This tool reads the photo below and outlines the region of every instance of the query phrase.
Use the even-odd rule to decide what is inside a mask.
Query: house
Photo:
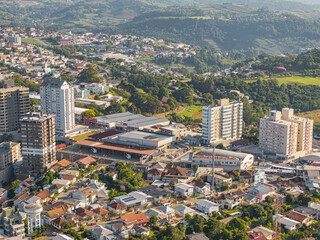
[[[116,240],[117,238],[113,233],[113,232],[106,228],[100,225],[98,225],[90,229],[91,236],[95,239],[98,240]]]
[[[235,191],[229,192],[226,194],[221,194],[218,196],[214,198],[216,202],[218,202],[222,208],[228,209],[230,210],[240,205],[245,196],[245,194],[243,191],[239,190]]]
[[[147,206],[151,205],[151,204],[153,197],[146,194],[144,192],[134,191],[135,192],[130,192],[129,194],[116,197],[115,200],[123,205],[128,208],[128,207],[139,206]]]
[[[108,217],[109,211],[103,208],[97,208],[91,211],[94,212],[98,217],[99,215],[100,220],[106,219]]]
[[[27,192],[29,192],[30,191],[33,186],[34,188],[35,183],[30,177],[24,180],[25,181],[20,182],[18,187],[14,190],[16,195],[21,194]]]
[[[105,184],[100,182],[99,181],[94,179],[90,179],[90,182],[88,186],[89,187],[94,190],[97,194],[97,197],[100,198],[107,198],[109,193],[109,190],[107,190]]]
[[[57,164],[60,168],[61,169],[66,169],[70,167],[71,166],[71,162],[65,159],[62,159],[62,160],[56,163],[56,166]]]
[[[167,205],[163,206],[158,209],[163,212],[167,217],[168,220],[173,219],[175,216],[175,210],[169,206]]]
[[[131,231],[131,232],[134,236],[138,235],[142,235],[149,236],[150,233],[150,229],[143,226],[137,225],[136,226],[135,225]]]
[[[262,232],[252,232],[254,233],[249,233],[247,234],[248,240],[267,240],[267,239]]]
[[[78,181],[77,180],[76,176],[72,175],[62,175],[61,179],[64,180],[70,181],[72,183],[70,184],[74,184]]]
[[[194,185],[195,190],[197,193],[205,195],[205,196],[210,194],[211,192],[211,188],[209,184],[207,183],[202,182],[200,181],[194,180],[192,183],[193,187]]]
[[[255,171],[254,174],[253,179],[254,177],[254,184],[263,183],[266,181],[265,171],[263,170],[257,170],[259,171]]]
[[[222,183],[227,183],[229,187],[232,185],[232,178],[230,177],[224,176],[226,175],[218,174],[217,173],[214,175],[214,179],[215,185],[216,187],[221,188],[223,186]]]
[[[111,176],[111,177],[114,181],[117,180],[118,176],[118,172],[116,171],[111,171],[104,174],[107,175]]]
[[[60,194],[65,189],[64,185],[58,184],[54,184],[48,189],[51,193]]]
[[[71,175],[77,177],[79,176],[79,171],[75,170],[63,169],[65,170],[61,170],[59,173],[59,178],[62,179],[62,176],[67,175]]]
[[[74,211],[74,212],[77,216],[81,222],[90,222],[94,220],[96,214],[93,212],[85,208],[79,207],[81,208],[78,208],[72,211]]]
[[[273,238],[274,232],[274,231],[262,226],[259,226],[254,228],[250,231],[255,232],[260,232],[269,240],[271,240]]]
[[[176,207],[175,210],[180,214],[183,216],[185,216],[186,214],[190,214],[188,215],[193,216],[195,214],[195,210],[191,208],[184,205],[180,205]]]
[[[182,196],[186,197],[190,196],[194,194],[194,187],[192,185],[184,183],[178,183],[174,185],[174,191],[178,194]]]
[[[126,239],[128,238],[130,233],[131,233],[131,229],[125,226],[122,220],[118,220],[116,221],[109,222],[106,224],[106,228],[110,230],[114,233],[121,236],[122,238]]]
[[[187,169],[177,166],[175,166],[167,165],[164,171],[162,179],[165,180],[173,180],[177,182],[187,182],[190,177],[191,179],[191,171],[190,173]]]
[[[292,210],[285,213],[285,215],[289,218],[299,222],[301,224],[305,224],[307,226],[311,225],[312,223],[311,217],[305,214],[298,212],[294,210]]]
[[[68,222],[68,221],[61,217],[59,217],[51,221],[51,225],[55,228],[59,230],[62,229],[62,225],[64,222]]]
[[[200,200],[196,202],[196,209],[208,215],[211,215],[213,211],[214,212],[218,212],[219,210],[219,206],[218,204],[205,199],[200,199]]]
[[[120,218],[121,220],[126,226],[131,225],[145,225],[150,222],[144,213],[127,213],[129,214],[122,215]]]
[[[262,201],[268,196],[273,195],[271,194],[275,192],[271,189],[272,188],[265,186],[267,185],[261,184],[255,184],[257,185],[253,185],[248,188],[248,192],[256,197],[261,201]]]
[[[274,221],[275,221],[277,217],[279,222],[279,223],[283,225],[284,225],[285,228],[290,231],[296,230],[299,226],[300,224],[299,222],[289,218],[283,216],[279,214],[277,214],[273,216]]]
[[[50,202],[48,201],[50,201],[53,194],[54,193],[47,191],[49,190],[44,190],[40,192],[39,192],[36,196],[40,198],[40,203]]]
[[[45,225],[51,225],[53,220],[59,217],[61,217],[65,215],[67,210],[66,208],[61,206],[62,207],[57,207],[50,210],[46,212],[46,214],[42,216],[43,221]]]
[[[248,193],[248,194],[245,195],[244,198],[245,203],[251,205],[249,204],[254,204],[258,202],[258,198],[257,197],[253,195]]]
[[[72,162],[71,168],[74,169],[81,168],[85,169],[89,167],[89,165],[95,163],[96,161],[95,159],[89,156],[88,157],[82,158],[73,163]]]
[[[240,176],[239,178],[241,183],[251,183],[253,180],[253,173],[249,171],[245,170],[245,171],[240,172]]]
[[[161,188],[155,187],[157,186],[149,185],[151,186],[143,187],[138,189],[139,192],[142,192],[150,196],[152,196],[154,205],[155,204],[159,204],[161,202],[168,200],[171,196],[171,191]]]
[[[76,191],[72,193],[72,198],[82,201],[85,205],[86,206],[90,204],[91,204],[96,201],[96,196],[97,196],[96,192],[92,189],[88,187],[83,187],[85,188],[81,188]]]
[[[162,225],[167,223],[167,215],[163,213],[163,212],[159,210],[154,208],[151,208],[149,209],[145,212],[143,213],[150,219],[153,215],[157,217],[159,221],[159,225]]]
[[[203,233],[195,233],[187,235],[186,234],[187,240],[209,240],[208,236],[207,238]]]
[[[71,180],[59,179],[54,179],[52,182],[52,184],[58,184],[62,185],[66,188],[72,184],[72,181]]]
[[[112,202],[114,203],[110,203],[107,207],[107,208],[111,213],[111,211],[116,214],[121,214],[125,213],[125,212],[127,208],[127,207],[122,204],[121,204],[117,202]]]
[[[155,169],[150,169],[147,173],[147,180],[159,180],[161,177],[162,171],[158,169],[153,168]]]
[[[149,170],[153,169],[157,169],[161,171],[162,172],[166,169],[167,165],[166,163],[161,162],[157,162],[155,163],[151,166]]]

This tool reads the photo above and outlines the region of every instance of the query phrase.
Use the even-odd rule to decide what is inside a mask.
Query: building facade
[[[9,88],[1,88],[0,91],[0,132],[10,132],[18,130],[20,128],[20,124],[19,120],[26,114],[30,111],[29,93],[29,89],[25,87],[13,87]]]
[[[75,118],[74,95],[74,90],[70,84],[66,80],[59,78],[46,78],[42,84],[40,88],[40,93],[41,111],[47,114],[51,114],[55,115],[56,134],[61,136],[71,131],[75,128]]]
[[[3,208],[2,211],[0,219],[0,223],[1,227],[4,231],[4,234],[10,237],[18,236],[25,237],[25,225],[22,217],[20,213],[19,212],[15,212],[13,208],[7,207],[8,208]]]
[[[203,107],[202,111],[202,139],[205,144],[210,144],[216,140],[232,140],[241,138],[242,134],[243,114],[243,103],[239,102],[229,102],[229,99],[220,99],[218,106],[213,106]]]
[[[25,210],[27,216],[28,232],[28,233],[31,237],[32,233],[33,233],[37,231],[37,227],[38,228],[42,226],[41,215],[41,213],[43,209],[41,205],[36,203],[34,203],[26,205]]]
[[[20,143],[10,142],[4,142],[0,144],[0,170],[3,170],[10,166],[14,163],[18,161],[22,158],[21,153]]]
[[[300,157],[304,153],[309,153],[312,149],[313,125],[313,120],[305,118],[294,116],[294,109],[283,108],[282,112],[274,110],[270,111],[268,118],[264,118],[260,120],[260,127],[259,146],[267,153],[274,154],[277,158],[282,159],[290,159],[294,158],[299,155]]]
[[[41,170],[45,170],[49,166],[56,162],[55,135],[55,121],[54,116],[45,114],[41,112],[39,113],[30,113],[25,116],[21,121],[22,152],[23,160],[23,166],[29,171],[24,174],[37,174]]]

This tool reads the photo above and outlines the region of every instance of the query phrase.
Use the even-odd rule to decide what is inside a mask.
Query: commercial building
[[[215,149],[215,167],[217,168],[221,168],[225,171],[239,170],[245,170],[249,168],[253,163],[254,161],[254,155],[238,152],[229,151],[220,149]],[[190,153],[189,160],[185,163],[191,163],[192,165],[196,164],[200,167],[212,167],[212,153],[213,155],[212,149],[206,149],[208,150],[204,150],[191,154]]]
[[[26,114],[30,111],[29,93],[29,89],[25,87],[13,87],[9,88],[1,88],[0,91],[0,131],[1,133],[5,132],[9,132],[16,131],[20,128],[20,124],[19,120]]]
[[[25,169],[24,174],[37,174],[40,170],[44,170],[51,165],[56,162],[55,135],[55,123],[54,116],[45,114],[41,112],[39,113],[28,113],[21,121],[22,152],[23,160],[23,166]]]
[[[51,114],[55,115],[55,126],[57,135],[61,136],[71,131],[75,128],[75,122],[74,91],[72,87],[66,80],[59,78],[45,78],[40,88],[40,93],[41,111],[47,114]]]
[[[170,124],[170,121],[166,119],[161,119],[154,117],[146,117],[140,114],[133,114],[129,112],[126,112],[122,113],[112,114],[108,115],[91,118],[84,118],[84,120],[85,124],[96,127],[114,128],[126,130],[142,129],[156,125],[167,126]]]
[[[203,107],[202,112],[202,139],[205,144],[210,144],[216,140],[232,140],[239,139],[242,135],[243,113],[243,103],[239,102],[229,102],[229,99],[220,99],[218,105],[219,106],[213,106]]]
[[[5,235],[9,237],[14,237],[16,236],[25,237],[25,225],[23,219],[23,218],[19,212],[15,212],[13,208],[7,207],[2,209],[2,212],[0,218],[0,225],[3,230]]]
[[[103,155],[108,154],[108,156],[122,156],[126,159],[138,159],[141,161],[147,160],[151,156],[156,153],[162,150],[166,150],[169,145],[175,140],[175,137],[170,135],[165,135],[136,130],[135,131],[120,133],[118,131],[110,130],[113,131],[109,135],[107,131],[105,137],[101,138],[98,140],[82,140],[75,143],[81,150],[83,150]],[[96,134],[98,135],[104,135],[103,134]]]
[[[10,166],[21,159],[22,158],[21,153],[20,143],[10,142],[4,142],[0,144],[0,170],[3,170]]]
[[[284,108],[282,112],[274,110],[270,111],[269,116],[260,120],[260,128],[259,145],[266,153],[273,154],[279,159],[291,159],[296,157],[305,155],[307,153],[311,152],[312,148],[313,128],[313,120],[305,118],[294,116],[294,109]]]

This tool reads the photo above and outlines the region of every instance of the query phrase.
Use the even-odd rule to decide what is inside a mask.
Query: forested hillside
[[[278,54],[282,52],[297,52],[302,48],[316,47],[319,43],[320,29],[320,21],[312,21],[287,13],[277,13],[264,8],[262,9],[251,9],[243,6],[225,5],[216,5],[209,7],[173,7],[155,11],[141,15],[135,18],[131,22],[121,25],[120,29],[124,32],[146,36],[150,36],[181,41],[228,51],[233,50],[244,50],[248,56],[255,56],[263,52],[271,54]]]

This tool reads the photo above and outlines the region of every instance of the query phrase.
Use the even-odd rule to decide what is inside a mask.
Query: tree
[[[97,74],[100,72],[97,66],[98,65],[93,64],[89,64],[82,72],[80,72],[79,76],[79,80],[83,82],[91,83],[95,83],[102,82],[103,78],[98,76]]]
[[[92,109],[90,109],[85,111],[81,114],[83,119],[83,117],[88,117],[89,117],[89,118],[97,116],[96,115],[96,114],[94,110]]]
[[[221,185],[221,191],[225,191],[225,190],[229,189],[229,186],[227,182],[222,182]]]
[[[154,227],[157,225],[158,221],[158,217],[156,215],[152,215],[150,219],[150,222],[153,226]]]
[[[194,164],[192,167],[195,172],[198,170],[199,166],[198,164]]]
[[[272,204],[273,203],[275,198],[270,196],[267,196],[264,201],[269,204]]]

